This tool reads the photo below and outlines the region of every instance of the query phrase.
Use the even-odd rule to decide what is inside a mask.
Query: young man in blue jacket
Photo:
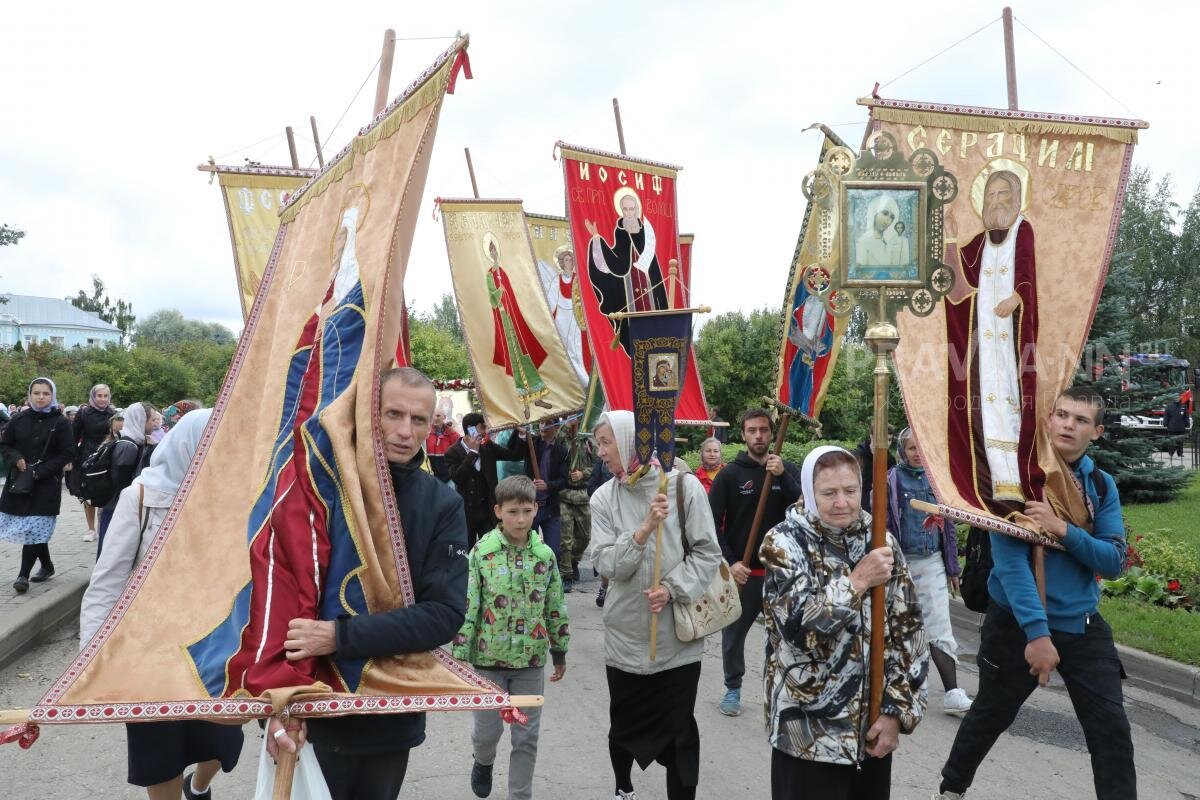
[[[991,602],[980,634],[978,695],[959,729],[943,772],[938,798],[956,800],[964,795],[978,768],[1001,733],[1010,726],[1023,703],[1038,685],[1047,686],[1051,670],[1059,670],[1085,735],[1091,759],[1096,796],[1101,800],[1136,800],[1136,784],[1130,728],[1123,705],[1122,669],[1109,626],[1098,614],[1099,587],[1095,577],[1115,578],[1125,568],[1126,546],[1119,496],[1112,477],[1096,468],[1084,451],[1102,434],[1103,399],[1092,390],[1080,387],[1066,390],[1057,399],[1048,423],[1053,447],[1068,465],[1084,497],[1091,531],[1059,518],[1049,503],[1029,501],[1024,512],[1065,546],[1065,551],[1045,550],[1046,602],[1043,608],[1032,573],[1030,545],[1013,537],[991,534],[994,565],[988,585]]]

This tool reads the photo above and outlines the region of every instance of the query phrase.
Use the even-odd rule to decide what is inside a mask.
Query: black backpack
[[[978,613],[986,613],[989,601],[988,582],[993,565],[990,541],[990,533],[984,529],[972,527],[969,531],[964,549],[965,561],[960,578],[960,593],[967,608]],[[1104,503],[1109,488],[1103,472],[1096,469],[1092,482],[1097,494],[1098,502],[1097,507]]]
[[[80,466],[79,489],[79,497],[87,501],[94,507],[99,508],[107,505],[116,493],[116,488],[113,472],[113,456],[120,439],[103,443],[96,451],[84,459]]]

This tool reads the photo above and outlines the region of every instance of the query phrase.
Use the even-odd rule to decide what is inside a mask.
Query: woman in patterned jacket
[[[861,474],[856,458],[841,447],[818,447],[805,459],[801,473],[804,505],[790,508],[784,521],[767,533],[759,554],[766,569],[764,604],[767,615],[768,640],[764,678],[768,734],[772,749],[772,797],[776,800],[887,800],[890,794],[891,753],[898,745],[898,733],[910,733],[921,719],[926,703],[925,682],[929,659],[916,593],[899,548],[889,533],[886,546],[867,553],[872,518],[860,506]],[[870,614],[869,589],[878,585],[886,585],[885,675],[881,717],[868,725]]]

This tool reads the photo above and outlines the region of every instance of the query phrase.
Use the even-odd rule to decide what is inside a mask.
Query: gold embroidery
[[[993,498],[997,500],[1007,500],[1020,502],[1024,502],[1025,498],[1018,484],[1003,482],[993,482]]]
[[[996,394],[992,392],[989,392],[985,399],[989,402],[995,402],[997,398]]]
[[[990,438],[985,438],[985,443],[986,447],[995,449],[1007,452],[1016,453],[1018,448],[1018,443],[1014,441],[1009,441]]]

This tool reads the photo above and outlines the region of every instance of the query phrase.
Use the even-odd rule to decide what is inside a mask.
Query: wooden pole
[[[613,106],[619,144],[619,148],[622,155],[626,155],[626,148],[622,122],[618,99],[613,97]]]
[[[1011,7],[1004,7],[1002,13],[1008,101],[1008,107],[1011,111],[1018,109],[1018,103],[1013,26],[1013,16]]]
[[[294,169],[299,169],[299,164],[297,151],[294,132],[292,126],[287,126],[285,129],[286,136],[288,144],[292,167]]]
[[[765,476],[755,512],[749,531],[745,549],[741,563],[748,568],[754,552],[760,528],[765,512],[765,507],[774,483],[775,475],[768,471]],[[781,417],[772,452],[777,455],[781,453],[791,415],[784,413]]]
[[[535,445],[533,440],[534,434],[531,427],[526,437],[531,465],[535,480],[541,480],[540,468]]]
[[[374,111],[374,115],[378,115],[387,106],[389,94],[390,78],[392,71],[396,37],[395,31],[389,28],[385,32],[378,75]]]
[[[325,163],[323,157],[323,153],[315,116],[310,116],[310,123],[316,155],[318,160],[319,167],[323,169]]]
[[[661,555],[663,543],[664,523],[660,522],[657,528],[655,536],[655,553],[654,553],[652,590],[656,590],[660,587],[661,573]],[[649,645],[649,657],[652,662],[656,660],[657,630],[659,611],[651,614],[651,621]],[[660,467],[660,476],[658,494],[666,494],[668,489],[668,479],[666,467]]]
[[[298,760],[298,752],[288,752],[281,748],[277,748],[275,779],[272,794],[272,800],[290,800],[295,770]],[[298,732],[288,731],[287,736],[298,746]]]
[[[469,147],[464,147],[464,151],[468,169],[473,195],[477,199],[480,197],[475,174],[473,167],[473,163],[470,152]]]

